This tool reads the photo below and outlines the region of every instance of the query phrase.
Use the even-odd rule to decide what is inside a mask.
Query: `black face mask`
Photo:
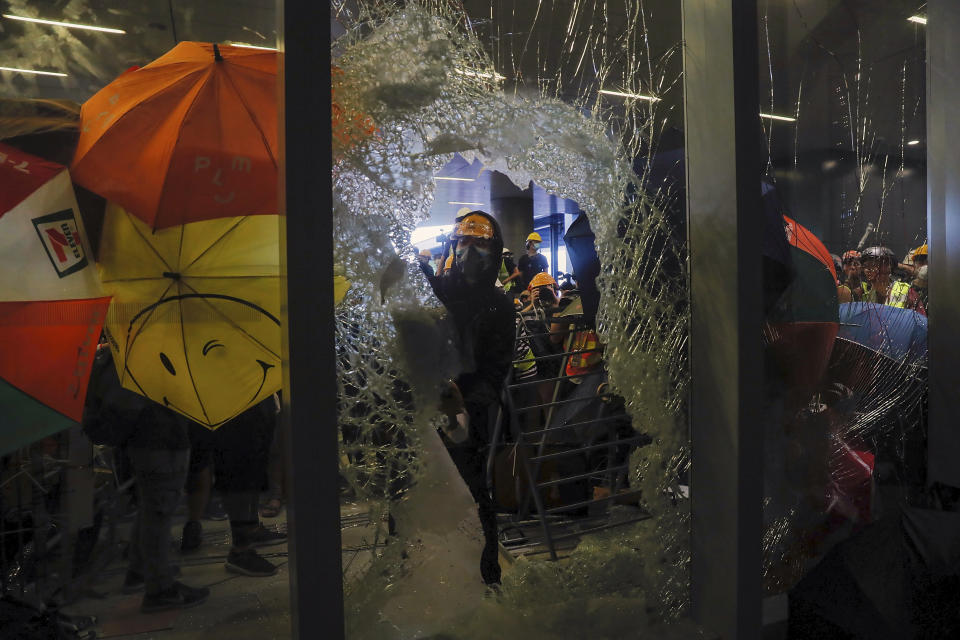
[[[490,251],[487,249],[479,249],[476,245],[463,248],[458,247],[456,254],[456,261],[458,266],[466,281],[470,284],[477,284],[490,269]]]

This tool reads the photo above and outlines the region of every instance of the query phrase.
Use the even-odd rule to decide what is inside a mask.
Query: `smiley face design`
[[[127,385],[135,387],[140,393],[202,424],[215,428],[278,390],[281,384],[280,361],[280,322],[273,314],[254,302],[223,294],[188,293],[166,297],[138,311],[130,320],[125,338],[123,367]]]

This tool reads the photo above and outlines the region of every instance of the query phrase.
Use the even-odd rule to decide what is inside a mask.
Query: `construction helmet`
[[[556,281],[547,272],[541,272],[534,275],[527,288],[531,290],[543,286],[556,286]]]
[[[843,264],[851,260],[855,259],[860,260],[861,256],[860,252],[855,250],[848,250],[843,254],[842,258]]]
[[[526,241],[528,243],[532,241],[537,242],[542,242],[542,239],[539,233],[535,232],[532,232],[527,236]]]
[[[418,255],[422,257],[428,258],[432,258],[432,254],[429,249],[424,249],[420,251]]]
[[[472,212],[457,221],[453,231],[452,236],[456,238],[467,237],[472,237],[489,240],[494,238],[495,233],[494,228],[488,217],[480,212]]]
[[[864,250],[861,255],[861,259],[886,259],[891,261],[895,259],[895,255],[892,250],[887,247],[879,246],[873,246],[875,247],[870,247]]]
[[[928,256],[928,245],[925,243],[912,251],[912,256]]]

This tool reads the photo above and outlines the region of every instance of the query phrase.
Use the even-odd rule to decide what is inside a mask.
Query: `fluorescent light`
[[[907,142],[907,145],[917,145],[921,142],[918,140],[911,140]]]
[[[443,225],[441,226],[431,226],[417,227],[412,231],[410,243],[416,245],[428,241],[433,241],[434,246],[436,244],[435,239],[437,236],[445,234],[450,227],[449,225]]]
[[[236,47],[262,50],[277,51],[277,48],[273,47],[260,46],[244,43],[230,42],[229,45]]]
[[[472,77],[477,77],[502,81],[506,77],[496,72],[489,73],[487,72],[480,72],[464,69],[454,69],[456,74]]]
[[[908,21],[916,23],[925,25],[927,22],[927,18],[919,15],[909,16]]]
[[[660,98],[653,96],[615,91],[601,89],[598,93],[607,95],[645,100],[653,102],[662,100]]]
[[[8,67],[0,66],[0,71],[18,72],[19,73],[42,75],[51,76],[61,77],[65,77],[69,74],[57,72],[49,72],[16,68],[12,68]]]
[[[473,202],[464,202],[452,201],[448,201],[448,204],[457,205],[462,205],[481,206],[485,206],[485,203]]]
[[[73,23],[32,18],[7,14],[3,14],[4,18],[41,24],[71,28],[89,30],[117,34],[125,34],[125,30]]]
[[[795,122],[797,118],[790,117],[771,114],[759,113],[760,117],[766,118],[768,119],[789,122]]]
[[[475,181],[475,179],[471,178],[452,177],[442,176],[435,176],[434,179],[437,180],[463,181]]]

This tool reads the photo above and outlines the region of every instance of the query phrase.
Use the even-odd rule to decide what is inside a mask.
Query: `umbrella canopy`
[[[839,330],[838,337],[864,346],[873,351],[905,364],[925,365],[927,356],[927,318],[913,310],[866,302],[854,302],[839,305],[839,314],[842,325]]]
[[[280,357],[281,333],[280,325],[279,224],[275,216],[256,216],[214,219],[152,232],[145,223],[111,202],[107,209],[100,249],[100,271],[105,289],[115,296],[107,320],[107,332],[122,385],[168,407],[213,429],[280,389],[281,384]]]
[[[804,227],[787,216],[782,216],[789,255],[788,263],[793,271],[793,276],[781,294],[769,316],[766,338],[767,344],[788,387],[787,407],[797,409],[805,404],[819,385],[829,362],[838,328],[838,305],[836,275],[830,255],[820,240]]]
[[[80,420],[93,357],[109,302],[102,292],[90,254],[90,249],[67,169],[0,143],[0,261],[0,413],[3,417],[0,433],[0,454],[55,432]]]
[[[73,178],[83,186],[128,210],[155,229],[212,218],[277,213],[277,143],[276,52],[183,41],[162,57],[139,69],[123,74],[84,103],[81,116],[81,132],[72,167]]]
[[[787,216],[783,216],[784,223],[795,276],[780,300],[773,314],[773,322],[838,322],[838,303],[835,267],[828,251],[819,239],[804,227]]]

